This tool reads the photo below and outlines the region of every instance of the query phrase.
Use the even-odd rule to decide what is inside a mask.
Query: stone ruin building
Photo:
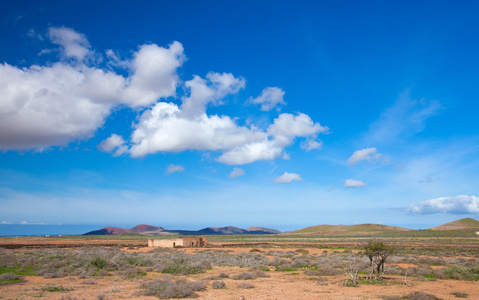
[[[165,247],[169,248],[184,247],[196,248],[197,247],[203,247],[206,245],[207,241],[206,237],[201,236],[203,237],[179,237],[176,239],[149,239],[148,242],[148,247]]]

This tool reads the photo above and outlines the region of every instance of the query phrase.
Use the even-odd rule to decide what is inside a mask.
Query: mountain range
[[[165,235],[225,235],[262,234],[277,234],[282,232],[278,230],[260,227],[251,227],[247,229],[242,229],[234,226],[218,227],[209,227],[198,230],[169,230],[156,226],[141,224],[129,229],[114,227],[107,227],[86,233],[83,235],[106,235],[129,234],[139,234],[156,236]]]
[[[106,235],[129,234],[138,234],[155,236],[166,235],[234,235],[257,234],[278,234],[283,232],[278,230],[261,227],[251,227],[247,229],[242,229],[234,226],[218,227],[209,227],[198,230],[168,230],[161,227],[149,225],[138,225],[130,229],[114,227],[107,227],[86,233],[83,235]],[[376,224],[361,224],[357,225],[321,225],[313,226],[290,232],[287,234],[326,235],[361,235],[365,234],[370,235],[395,232],[420,232],[418,230],[392,226]],[[479,231],[479,221],[471,218],[466,218],[451,222],[425,230],[427,231]]]

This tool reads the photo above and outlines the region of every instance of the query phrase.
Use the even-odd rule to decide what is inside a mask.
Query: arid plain
[[[382,231],[375,226],[322,228],[318,227],[288,234],[270,235],[228,235],[208,236],[208,245],[203,248],[147,248],[147,236],[135,235],[40,237],[0,237],[0,299],[118,299],[122,298],[141,299],[189,298],[210,299],[453,299],[461,298],[479,299],[479,237],[475,231],[475,220],[467,219],[444,225],[443,230],[409,231],[394,230]],[[373,271],[366,247],[373,241],[387,246],[390,251],[385,260],[384,270],[379,273]],[[373,267],[379,262],[373,259]]]

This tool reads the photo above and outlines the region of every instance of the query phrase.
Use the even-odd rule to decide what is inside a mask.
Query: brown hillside
[[[463,230],[479,230],[479,221],[476,220],[472,218],[464,218],[459,220],[447,223],[436,227],[430,228],[430,230],[439,231]]]
[[[350,235],[373,234],[386,232],[409,231],[413,231],[412,229],[408,229],[400,227],[376,224],[361,224],[359,225],[321,225],[313,226],[298,230],[292,232],[292,234],[303,234],[326,235]]]

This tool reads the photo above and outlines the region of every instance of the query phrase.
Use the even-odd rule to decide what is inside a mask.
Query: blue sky
[[[141,223],[180,229],[197,229],[208,226],[261,226],[293,231],[311,225],[375,223],[425,229],[464,217],[479,217],[479,145],[478,102],[479,4],[475,1],[306,1],[111,1],[74,3],[69,1],[0,1],[0,165],[0,222],[7,224],[89,224],[131,226]]]

